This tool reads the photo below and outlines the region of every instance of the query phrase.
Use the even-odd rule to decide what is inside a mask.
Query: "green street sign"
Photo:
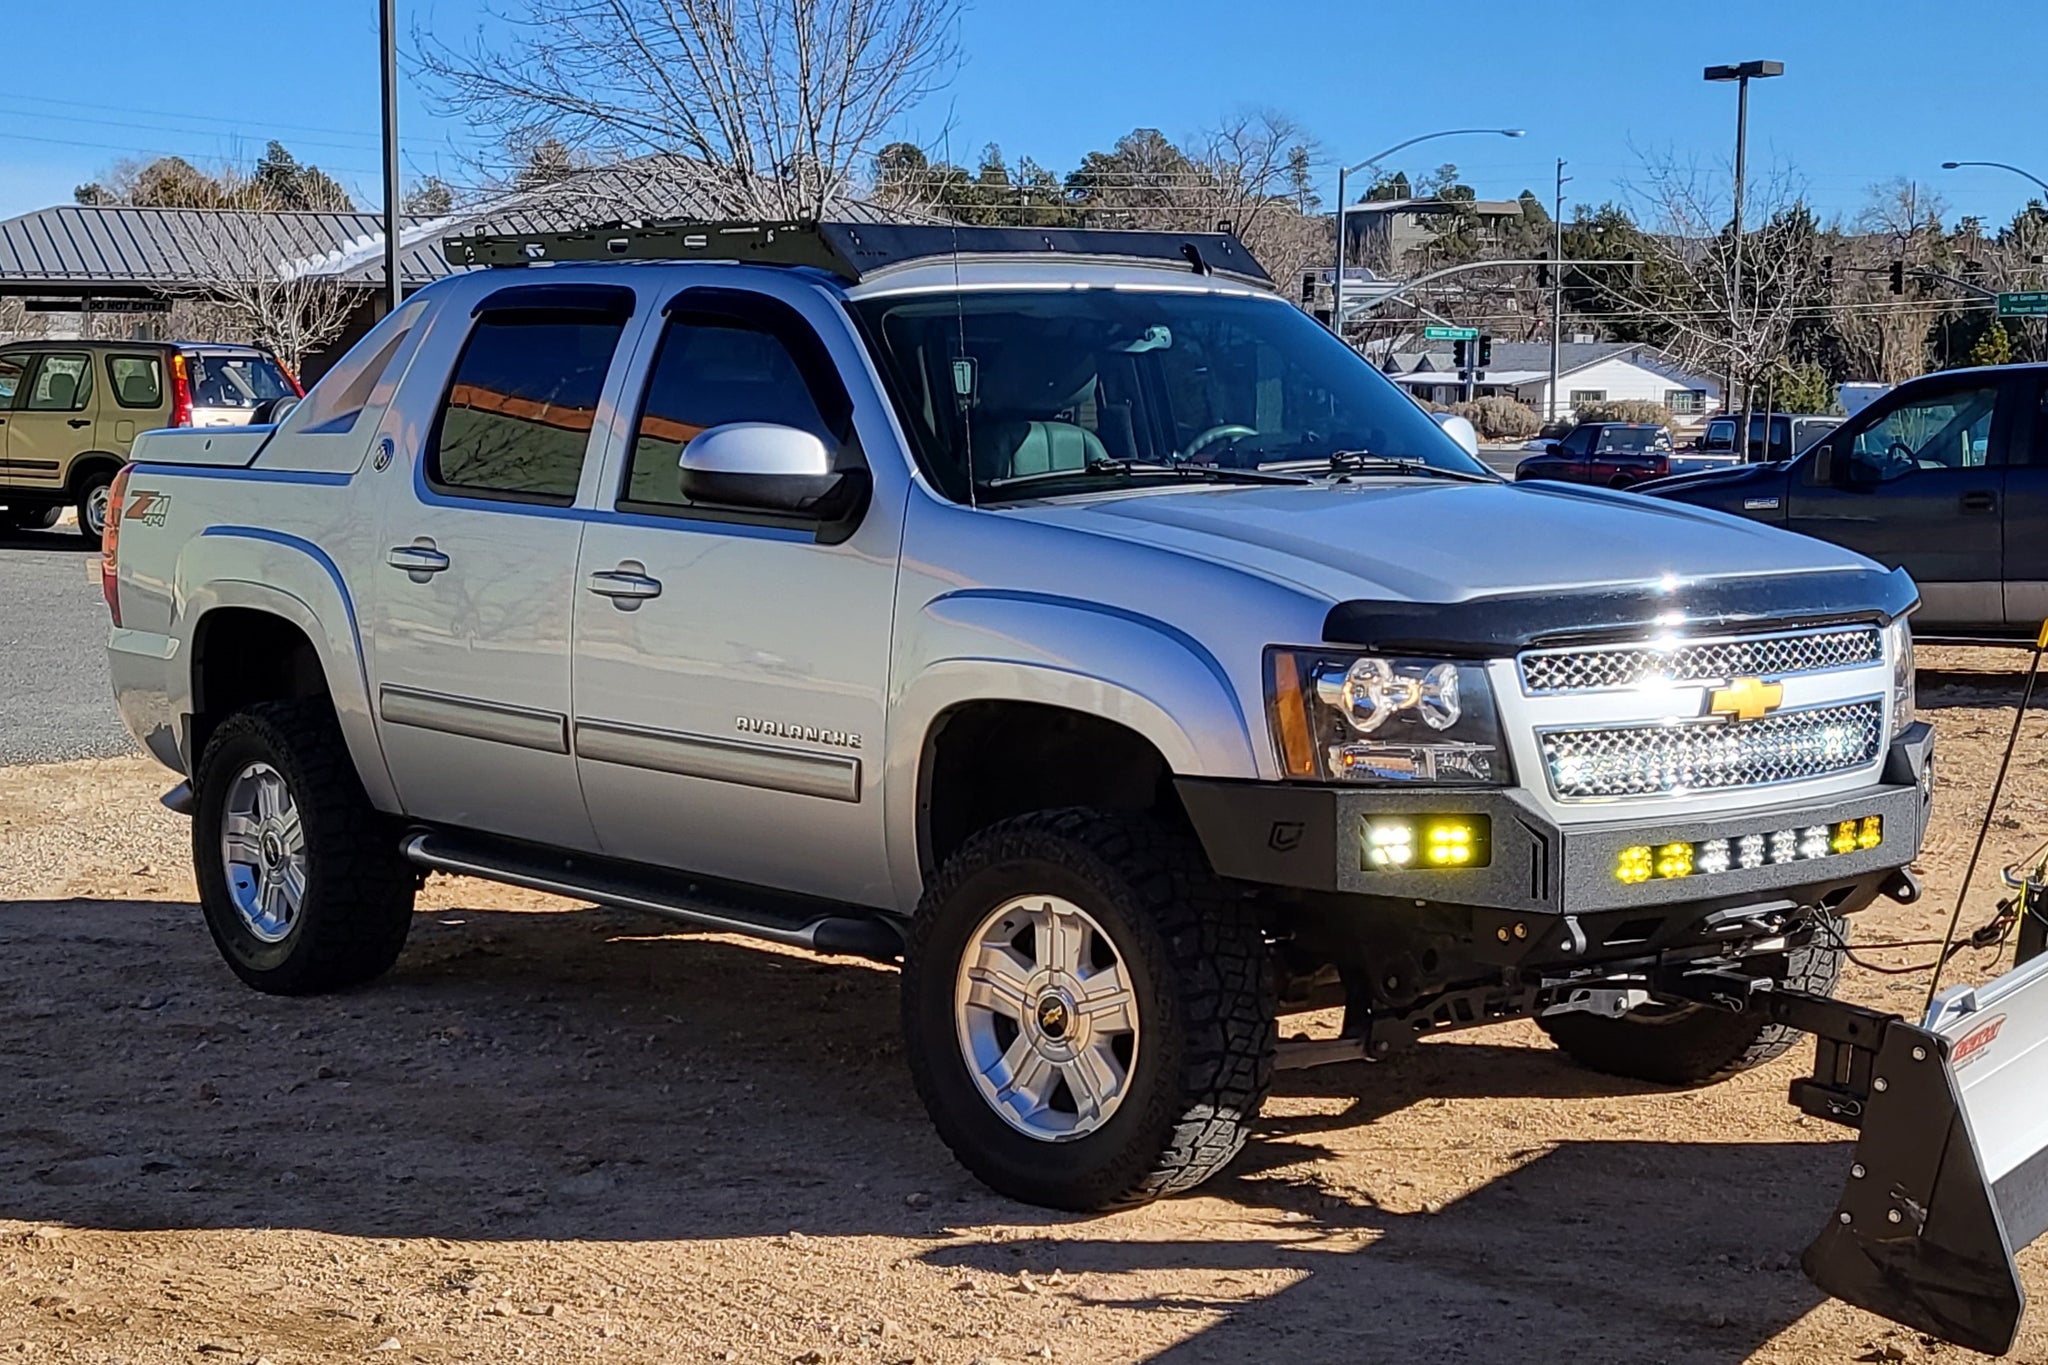
[[[1997,301],[1998,315],[2002,317],[2021,316],[2048,316],[2048,291],[1999,293]]]
[[[1470,341],[1478,339],[1479,333],[1475,327],[1427,326],[1424,330],[1425,339],[1436,340]],[[2048,312],[2048,293],[2040,296],[2044,301],[2043,312]]]

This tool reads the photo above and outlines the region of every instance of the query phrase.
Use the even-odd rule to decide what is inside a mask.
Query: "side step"
[[[713,931],[734,933],[823,953],[895,961],[903,955],[903,935],[886,915],[808,897],[765,891],[590,855],[571,855],[520,843],[434,829],[407,833],[400,848],[412,864],[434,871],[479,878],[620,908],[652,913]]]

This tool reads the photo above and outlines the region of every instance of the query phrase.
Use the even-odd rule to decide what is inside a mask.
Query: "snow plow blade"
[[[1860,1127],[1851,1170],[1832,1220],[1804,1254],[1802,1265],[1812,1282],[1835,1297],[1930,1335],[1982,1352],[2003,1355],[2013,1344],[2026,1303],[2013,1255],[2048,1230],[2048,957],[2039,957],[1982,986],[1956,988],[1939,999],[1925,1028],[1831,1001],[1839,1027],[1820,1031],[1815,1078],[1794,1083],[1792,1099],[1811,1114]]]

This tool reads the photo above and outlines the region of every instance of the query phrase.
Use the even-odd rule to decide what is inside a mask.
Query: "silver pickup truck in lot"
[[[1280,298],[1232,237],[900,226],[662,224],[525,238],[451,238],[456,275],[406,301],[275,427],[146,435],[119,481],[104,563],[118,703],[138,741],[187,780],[165,799],[191,815],[204,918],[230,967],[254,988],[286,995],[358,986],[395,963],[424,874],[466,873],[816,950],[902,962],[902,1020],[912,1075],[939,1132],[969,1170],[1006,1195],[1066,1209],[1112,1209],[1196,1185],[1230,1161],[1281,1066],[1381,1056],[1435,1032],[1529,1016],[1590,1068],[1674,1086],[1716,1082],[1819,1035],[1819,1062],[1794,1102],[1864,1132],[1840,1207],[1806,1263],[1828,1290],[1952,1340],[2003,1350],[2022,1311],[2010,1254],[2048,1225],[2037,1103],[2048,997],[2031,964],[1912,1023],[1830,999],[1852,915],[1880,895],[1909,898],[1930,788],[1931,730],[1913,715],[1910,579],[1844,550],[1722,514],[1600,489],[1508,484],[1489,473],[1369,365]],[[1280,1044],[1280,1015],[1340,1006],[1341,1038]]]

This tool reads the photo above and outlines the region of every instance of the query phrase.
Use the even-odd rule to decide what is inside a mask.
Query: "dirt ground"
[[[1669,1094],[1576,1071],[1525,1024],[1451,1036],[1389,1062],[1285,1074],[1255,1138],[1228,1174],[1194,1195],[1106,1219],[1051,1215],[990,1196],[950,1162],[911,1093],[897,1035],[894,973],[871,965],[816,960],[472,882],[434,879],[399,969],[371,989],[295,1002],[243,990],[216,958],[193,902],[183,823],[153,803],[167,779],[139,758],[0,770],[0,1361],[155,1362],[472,1361],[1021,1362],[1774,1362],[1975,1359],[1820,1297],[1797,1270],[1797,1254],[1828,1214],[1849,1162],[1848,1133],[1801,1117],[1783,1101],[1810,1048],[1713,1091]],[[1882,902],[1856,921],[1859,942],[1940,935],[2019,695],[2011,653],[1925,650],[1920,701],[1940,731],[1938,822],[1920,867],[1930,893],[1912,908]],[[1997,868],[2048,835],[2048,734],[2031,718],[1965,927],[1989,916]],[[1850,969],[1845,993],[1913,1014],[1926,980]],[[2037,1313],[2013,1358],[2048,1363],[2048,1313]],[[2030,1292],[2048,1298],[2048,1261],[2022,1255]],[[1958,958],[1958,980],[1996,971],[1988,953]],[[1870,960],[1908,966],[1929,950],[1890,949]]]

